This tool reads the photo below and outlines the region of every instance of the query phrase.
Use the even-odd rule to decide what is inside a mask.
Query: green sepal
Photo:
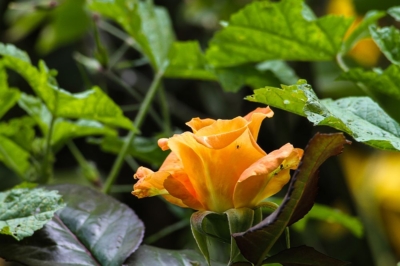
[[[209,266],[210,264],[210,256],[207,243],[207,236],[205,232],[202,227],[203,222],[207,215],[208,215],[214,212],[206,211],[200,211],[193,213],[190,219],[190,222],[192,233],[199,248],[201,252],[205,258]]]
[[[247,208],[242,208],[238,209],[230,209],[224,212],[227,217],[229,226],[230,234],[241,232],[248,230],[253,224],[255,211],[251,209]],[[242,256],[238,247],[236,243],[231,236],[231,245],[230,260],[229,265],[235,262],[240,261],[245,261],[246,259]]]

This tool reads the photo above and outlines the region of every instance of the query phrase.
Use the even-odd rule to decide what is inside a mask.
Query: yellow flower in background
[[[380,51],[378,47],[375,43],[371,38],[366,38],[359,41],[352,49],[348,54],[352,58],[358,63],[362,65],[367,67],[371,67],[376,65],[379,59],[380,55]],[[327,7],[327,13],[330,14],[342,15],[348,17],[355,17],[355,20],[349,29],[346,35],[347,38],[357,27],[364,17],[357,14],[352,0],[330,0]]]
[[[194,118],[186,124],[194,131],[175,135],[168,139],[160,139],[158,143],[163,150],[172,150],[159,170],[155,172],[143,167],[139,168],[134,176],[138,181],[135,185],[132,194],[140,198],[161,195],[168,201],[182,207],[187,207],[197,210],[207,210],[221,213],[231,208],[254,207],[266,198],[271,196],[280,191],[290,178],[290,169],[296,169],[303,154],[303,150],[295,148],[289,143],[267,155],[256,143],[261,123],[267,117],[273,117],[273,111],[267,106],[266,108],[258,108],[244,117],[237,117],[231,120],[219,120]]]

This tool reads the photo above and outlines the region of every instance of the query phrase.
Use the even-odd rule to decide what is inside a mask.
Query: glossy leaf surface
[[[315,125],[322,125],[329,126],[344,132],[352,136],[355,140],[383,150],[400,150],[400,125],[388,115],[374,102],[368,97],[350,97],[337,100],[326,99],[322,100],[318,99],[311,87],[302,80],[296,85],[287,86],[282,84],[282,89],[271,87],[255,90],[253,95],[245,97],[247,100],[262,103],[282,109],[305,117]]]
[[[142,240],[144,229],[143,224],[131,209],[112,198],[88,187],[72,185],[58,185],[47,187],[51,189],[58,190],[66,203],[67,207],[57,212],[53,219],[31,237],[18,242],[5,236],[0,238],[0,256],[6,259],[29,265],[93,265],[99,265],[120,266],[132,252],[137,249]]]

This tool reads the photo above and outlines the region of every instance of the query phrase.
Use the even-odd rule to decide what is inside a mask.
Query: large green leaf
[[[8,138],[4,136],[0,135],[0,162],[2,162],[8,167],[17,173],[22,177],[23,177],[29,168],[30,164],[29,162],[30,154],[14,142]]]
[[[208,265],[204,259],[201,254],[191,250],[171,250],[163,249],[146,245],[142,245],[141,247],[125,261],[124,265],[131,266],[150,266],[148,265],[167,266],[204,266]],[[217,266],[221,266],[225,264],[213,263],[213,265]]]
[[[376,148],[387,150],[400,150],[400,125],[383,111],[379,106],[368,97],[351,97],[334,100],[329,99],[319,100],[310,86],[304,80],[300,80],[297,85],[286,86],[282,84],[282,89],[271,87],[255,90],[253,95],[245,97],[247,100],[267,104],[305,117],[315,125],[323,125],[333,127],[350,135],[357,141],[367,144]]]
[[[370,30],[371,36],[382,52],[387,58],[389,60],[394,64],[400,65],[400,49],[399,51],[400,43],[400,31],[393,26],[390,27],[378,28],[375,26],[370,26]]]
[[[0,118],[11,108],[16,104],[20,96],[20,92],[18,90],[14,89],[8,89],[5,91],[1,91],[1,87],[0,89]]]
[[[98,135],[115,136],[117,135],[117,131],[111,128],[107,127],[100,123],[92,120],[86,120],[82,119],[75,121],[71,121],[64,119],[59,118],[55,121],[53,134],[51,140],[51,145],[56,146],[61,144],[71,139],[80,137]]]
[[[96,120],[110,126],[117,126],[132,130],[133,126],[131,121],[123,115],[121,108],[115,103],[98,87],[93,87],[92,89],[81,93],[71,94],[61,89],[58,95],[58,106],[56,114],[58,116],[68,118]]]
[[[7,137],[21,147],[28,151],[30,151],[32,147],[31,147],[35,134],[34,128],[33,128],[36,124],[35,120],[29,116],[25,116],[21,117],[12,119],[7,122],[0,123],[0,134]]]
[[[43,227],[47,222],[51,220],[55,212],[65,206],[61,197],[56,191],[48,191],[40,188],[36,189],[17,188],[4,192],[0,192],[0,234],[10,235],[17,240],[21,240],[26,237],[30,236],[37,230]]]
[[[317,251],[313,248],[305,246],[299,246],[301,247],[296,247],[284,250],[277,254],[265,260],[263,263],[279,263],[284,266],[319,266],[323,265],[336,266],[342,266],[349,265],[350,263],[333,258],[326,255]]]
[[[218,67],[224,67],[253,62],[258,62],[276,59],[291,60],[314,61],[329,60],[333,59],[341,47],[343,38],[352,20],[347,18],[335,16],[327,16],[317,19],[309,8],[300,0],[284,0],[277,3],[266,1],[257,1],[250,4],[231,17],[227,26],[215,35],[211,41],[210,46],[206,54],[209,63]]]
[[[188,41],[186,42],[174,42],[169,52],[169,64],[166,70],[164,75],[167,77],[176,78],[185,78],[207,80],[216,80],[216,77],[207,62],[198,42],[196,41]]]
[[[50,126],[52,116],[50,112],[46,106],[39,98],[22,93],[20,98],[18,102],[19,107],[26,111],[29,115],[29,116],[33,118],[38,125],[44,135],[48,134],[49,124]]]
[[[355,83],[360,82],[362,83],[372,90],[374,90],[400,100],[400,66],[396,65],[390,65],[386,70],[382,72],[374,71],[366,71],[359,68],[351,69],[347,72],[341,74],[340,79],[345,80],[351,81]]]
[[[163,162],[168,154],[167,152],[163,152],[159,147],[155,138],[136,137],[131,144],[128,151],[128,154],[136,158],[148,163],[152,164],[156,166],[160,166]],[[107,136],[101,139],[90,139],[89,142],[93,144],[99,144],[102,150],[108,152],[118,154],[120,151],[126,139],[117,137]]]
[[[346,140],[342,134],[317,134],[312,138],[307,146],[298,170],[295,173],[290,182],[287,193],[280,207],[260,223],[254,226],[245,232],[232,234],[242,254],[251,262],[257,265],[261,265],[261,263],[265,258],[270,250],[287,226],[302,218],[311,208],[317,191],[318,169],[323,162],[330,157],[339,154],[343,149]]]
[[[57,212],[51,221],[31,237],[18,242],[8,236],[0,237],[0,257],[30,266],[87,265],[120,266],[132,252],[136,250],[142,240],[144,229],[143,224],[131,209],[112,198],[88,187],[71,185],[48,186],[49,189],[58,190],[67,204],[65,208]]]
[[[168,52],[175,38],[174,35],[171,23],[167,10],[162,7],[157,7],[153,5],[152,1],[140,1],[118,0],[103,1],[101,0],[90,0],[89,4],[89,8],[94,11],[119,23],[124,30],[130,35],[132,36],[141,52],[146,55],[154,68],[159,69],[167,62]]]
[[[110,99],[100,88],[96,87],[81,93],[77,93],[73,94],[58,87],[54,79],[55,73],[49,70],[43,61],[38,62],[40,67],[36,68],[29,63],[29,58],[24,57],[24,53],[13,46],[9,45],[7,49],[2,50],[0,45],[0,54],[3,55],[2,61],[4,65],[20,74],[28,83],[34,91],[36,95],[43,100],[49,110],[54,116],[59,117],[78,119],[84,119],[95,120],[113,126],[121,127],[132,130],[133,129],[132,122],[124,116],[121,108]]]

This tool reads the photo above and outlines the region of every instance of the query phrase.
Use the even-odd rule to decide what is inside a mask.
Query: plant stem
[[[151,244],[168,235],[178,230],[186,227],[189,226],[189,221],[186,219],[184,219],[182,220],[164,228],[158,232],[146,238],[144,241],[145,244]]]
[[[157,92],[163,76],[165,67],[162,70],[158,71],[145,97],[137,115],[134,121],[134,128],[139,129],[144,121],[144,120],[149,109],[152,101]],[[106,180],[106,182],[103,188],[104,193],[108,194],[118,175],[122,166],[125,157],[126,157],[129,147],[137,133],[137,130],[133,131],[130,131],[124,144],[119,153],[117,158],[114,163],[111,171],[109,175]]]
[[[48,183],[50,180],[52,174],[51,171],[50,167],[51,161],[51,141],[54,125],[56,118],[54,115],[52,115],[48,131],[47,133],[45,146],[44,159],[42,166],[41,172],[44,183]]]
[[[107,71],[106,74],[106,75],[122,87],[136,99],[137,101],[142,102],[142,97],[139,93],[124,82],[111,71]],[[162,121],[157,114],[154,109],[150,107],[149,112],[149,113],[153,119],[160,127],[161,128],[163,128],[163,123]]]
[[[166,96],[165,90],[162,86],[159,90],[159,96],[160,104],[164,127],[164,131],[167,136],[173,135],[172,134],[171,125],[169,108],[168,107],[168,102]]]
[[[132,156],[129,155],[125,157],[125,161],[126,161],[133,171],[136,171],[140,166]]]

